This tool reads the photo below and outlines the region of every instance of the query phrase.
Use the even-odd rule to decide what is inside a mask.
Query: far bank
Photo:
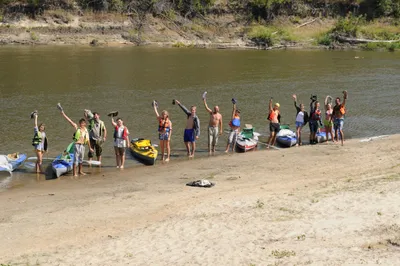
[[[179,16],[154,16],[150,14],[145,15],[140,21],[128,14],[112,13],[97,13],[89,12],[77,14],[61,10],[49,10],[33,19],[26,16],[10,19],[4,19],[0,23],[0,45],[71,45],[94,46],[148,46],[157,47],[215,49],[253,49],[264,50],[287,49],[333,49],[338,50],[351,49],[397,51],[400,47],[400,28],[396,26],[396,20],[387,19],[366,22],[365,18],[350,16],[343,18],[336,18],[281,16],[270,22],[249,20],[231,14],[211,15],[205,17],[190,19]]]

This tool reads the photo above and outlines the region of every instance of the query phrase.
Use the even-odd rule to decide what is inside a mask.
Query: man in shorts
[[[268,120],[270,120],[270,124],[269,126],[270,132],[270,136],[268,140],[268,144],[267,148],[269,148],[269,146],[274,146],[276,141],[276,135],[280,130],[280,110],[279,112],[280,104],[276,102],[274,106],[273,103],[273,99],[272,96],[269,102],[269,115]]]
[[[196,106],[191,106],[191,110],[190,111],[183,105],[177,100],[173,101],[179,105],[179,106],[187,116],[187,121],[184,133],[184,141],[187,152],[187,154],[189,158],[193,158],[195,153],[196,145],[195,141],[199,138],[200,134],[200,121],[196,113]]]
[[[102,149],[102,145],[105,141],[107,136],[107,131],[104,122],[100,119],[100,115],[96,112],[91,113],[90,110],[85,110],[85,111],[84,115],[88,122],[88,127],[91,147],[94,149],[96,154],[97,160],[101,162]],[[88,155],[89,161],[91,161],[95,154],[90,151],[89,150]]]
[[[218,136],[223,134],[222,133],[222,116],[219,112],[219,107],[217,106],[216,105],[212,111],[208,106],[206,101],[206,97],[204,97],[203,100],[206,111],[210,114],[210,117],[208,131],[208,150],[210,155],[214,153],[215,153],[215,148],[218,141]]]
[[[339,132],[340,136],[342,147],[344,143],[344,134],[343,132],[344,118],[346,111],[345,107],[348,94],[347,95],[347,91],[343,91],[343,103],[338,96],[335,101],[336,104],[333,109],[333,112],[331,116],[331,121],[332,119],[334,124],[335,138],[337,142],[339,138]]]

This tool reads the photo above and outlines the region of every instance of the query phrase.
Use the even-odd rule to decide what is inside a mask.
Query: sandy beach
[[[357,139],[347,141],[344,146],[329,144],[277,150],[262,150],[245,154],[237,154],[170,163],[153,167],[139,167],[71,180],[70,175],[56,180],[36,183],[28,187],[15,188],[0,194],[0,264],[11,265],[293,265],[344,265],[365,264],[400,265],[400,193],[400,134],[384,138],[363,142]],[[188,181],[207,179],[217,184],[211,188],[197,188],[185,186]]]

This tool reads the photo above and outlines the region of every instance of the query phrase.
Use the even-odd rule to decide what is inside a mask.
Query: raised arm
[[[191,114],[191,112],[183,105],[177,100],[174,101],[178,104],[178,105],[183,111],[186,115],[190,116]]]
[[[272,103],[273,101],[272,96],[269,101],[269,111],[272,112],[273,111],[273,107]]]
[[[38,116],[35,112],[34,117],[34,127],[37,128],[38,127],[37,120]]]
[[[300,109],[300,108],[297,104],[297,97],[294,93],[292,96],[294,101],[294,105],[297,111],[301,110]]]
[[[233,104],[233,107],[231,119],[233,120],[235,117],[236,108],[236,104]]]
[[[347,98],[347,91],[343,91],[344,96],[343,99],[343,104],[341,105],[345,106]]]
[[[117,123],[115,122],[113,117],[111,117],[111,122],[114,128],[117,126]]]
[[[66,120],[76,129],[78,128],[77,124],[72,121],[64,112],[65,111],[61,111],[61,113]]]
[[[158,112],[157,106],[154,100],[153,103],[153,108],[158,120],[160,117],[160,116]]]
[[[205,97],[203,100],[205,108],[208,113],[212,114],[212,110],[208,107]]]

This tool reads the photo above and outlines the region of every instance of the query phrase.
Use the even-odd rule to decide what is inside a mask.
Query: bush
[[[397,50],[400,50],[400,44],[399,42],[395,43],[378,43],[374,42],[376,43],[368,43],[361,46],[361,48],[365,50],[372,51],[383,49],[393,52]]]
[[[332,43],[332,38],[330,34],[329,33],[325,33],[317,37],[317,41],[316,39],[318,45],[330,46]]]
[[[361,26],[365,24],[366,24],[366,20],[365,16],[357,16],[349,15],[348,17],[342,18],[339,19],[334,28],[333,31],[351,37],[357,37],[357,33],[359,32]]]
[[[268,46],[273,46],[274,42],[274,38],[273,34],[274,30],[270,28],[263,26],[254,26],[249,30],[248,35],[251,40],[258,44],[264,44]]]

